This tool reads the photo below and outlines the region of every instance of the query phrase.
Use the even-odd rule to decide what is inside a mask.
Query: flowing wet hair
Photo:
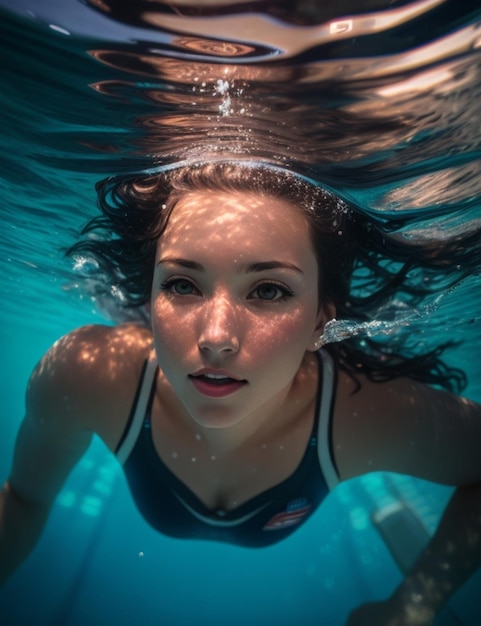
[[[479,258],[479,233],[442,242],[417,243],[399,235],[389,233],[385,226],[348,205],[331,192],[307,179],[284,170],[239,162],[211,162],[158,172],[112,177],[97,183],[98,202],[101,214],[91,220],[82,232],[83,238],[69,249],[69,255],[95,262],[98,269],[97,297],[117,297],[125,309],[141,308],[149,301],[153,277],[157,241],[162,235],[174,207],[184,195],[194,191],[250,192],[289,201],[305,215],[310,226],[311,240],[319,265],[319,305],[334,304],[337,319],[347,319],[361,322],[376,319],[377,312],[395,299],[405,306],[415,307],[427,297],[440,292],[464,277]],[[466,376],[461,370],[448,367],[441,358],[445,349],[454,344],[447,342],[421,354],[398,332],[395,338],[383,339],[353,337],[325,346],[339,365],[354,377],[360,373],[375,381],[385,381],[401,376],[440,386],[457,393],[466,385]]]

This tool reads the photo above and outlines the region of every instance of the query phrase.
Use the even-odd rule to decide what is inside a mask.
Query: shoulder
[[[481,407],[476,403],[407,378],[399,378],[385,383],[376,383],[363,378],[360,390],[355,394],[355,385],[348,375],[340,372],[333,431],[335,453],[342,479],[373,471],[393,471],[447,484],[464,484],[481,479],[481,460],[477,451],[481,437]]]
[[[150,332],[147,328],[134,325],[109,326],[92,325],[79,328],[58,340],[44,356],[33,371],[27,390],[27,414],[58,422],[76,423],[82,427],[99,433],[104,439],[109,438],[109,427],[103,427],[111,414],[128,412],[138,381],[143,364],[150,350],[152,341]]]

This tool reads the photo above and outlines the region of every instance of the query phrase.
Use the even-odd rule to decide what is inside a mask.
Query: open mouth
[[[247,384],[246,380],[235,379],[226,375],[221,374],[203,373],[205,374],[189,375],[196,389],[201,393],[208,396],[217,397],[228,395],[240,389]]]
[[[189,377],[196,380],[201,381],[209,385],[213,385],[217,387],[221,387],[225,385],[243,384],[247,382],[246,380],[239,380],[235,378],[231,378],[222,374],[201,374],[197,376],[191,375]]]
[[[216,386],[221,386],[225,385],[234,384],[245,383],[246,381],[242,380],[238,380],[224,375],[210,374],[203,374],[190,377],[203,382]]]

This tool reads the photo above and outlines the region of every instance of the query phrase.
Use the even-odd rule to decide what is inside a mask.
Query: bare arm
[[[55,497],[72,468],[88,446],[91,436],[89,432],[79,430],[60,437],[53,432],[50,426],[40,427],[35,416],[28,415],[23,423],[17,439],[14,463],[10,477],[0,493],[0,584],[4,582],[7,578],[29,554],[40,537]]]
[[[59,377],[52,363],[52,355],[48,354],[33,373],[27,393],[27,414],[21,426],[17,439],[12,470],[9,478],[0,493],[0,584],[4,581],[28,555],[40,536],[55,498],[70,471],[87,448],[91,439],[91,433],[82,427],[79,421],[74,419],[65,403],[60,401]]]
[[[26,394],[26,415],[18,436],[11,475],[0,494],[0,583],[5,580],[32,550],[42,531],[54,500],[70,472],[88,447],[94,432],[100,436],[109,448],[114,449],[126,423],[142,366],[151,345],[151,335],[147,329],[131,325],[114,327],[98,326],[83,327],[61,339],[50,349],[33,372]]]
[[[430,625],[449,599],[481,565],[481,458],[479,451],[481,440],[481,408],[474,403],[409,381],[402,381],[376,389],[381,393],[384,416],[373,411],[372,395],[358,412],[365,428],[363,451],[359,447],[356,460],[352,460],[344,467],[354,475],[373,469],[399,472],[458,487],[446,509],[435,534],[411,571],[387,601],[361,607],[350,616],[349,626],[364,624],[389,626]],[[356,435],[362,439],[363,435],[358,431]],[[352,446],[350,454],[356,454]]]
[[[481,565],[481,482],[475,485],[458,488],[448,505],[436,533],[410,573],[398,588],[392,598],[393,605],[401,607],[406,617],[411,617],[411,622],[406,621],[406,624],[429,623],[444,606],[457,589],[461,587]],[[424,617],[426,621],[421,621]]]
[[[444,608],[449,599],[476,571],[481,563],[481,484],[458,488],[447,507],[437,531],[419,558],[411,571],[394,592],[386,601],[363,605],[350,615],[346,626],[431,626],[440,610]]]

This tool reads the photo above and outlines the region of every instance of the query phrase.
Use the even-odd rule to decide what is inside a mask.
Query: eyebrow
[[[254,273],[261,272],[273,269],[287,269],[302,274],[304,273],[299,267],[294,264],[287,262],[273,260],[273,261],[258,262],[246,265],[241,265],[239,268],[239,273]],[[201,264],[195,261],[181,258],[174,258],[168,257],[158,261],[157,265],[168,263],[198,271],[205,271],[205,267]]]

